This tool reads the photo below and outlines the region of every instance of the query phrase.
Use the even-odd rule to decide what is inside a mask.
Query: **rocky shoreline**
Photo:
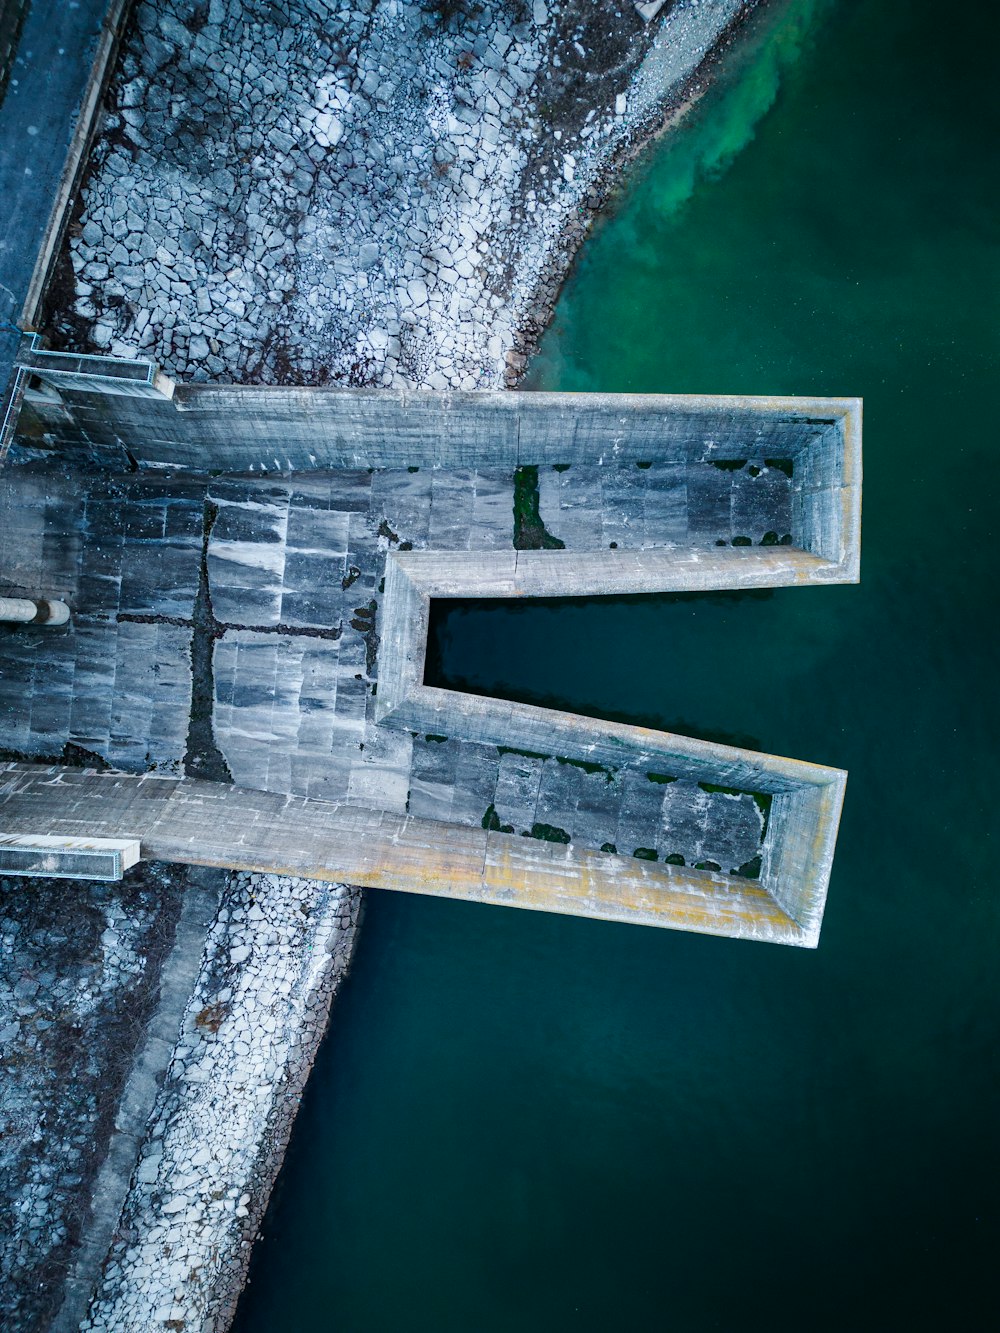
[[[233,0],[141,0],[135,11],[49,309],[48,328],[64,344],[153,358],[180,380],[482,389],[514,384],[544,324],[568,267],[615,171],[698,93],[707,65],[756,0],[683,0],[637,7],[625,0],[498,0],[470,5],[463,0],[355,0],[344,9],[322,0],[286,0],[247,7]]]
[[[121,1095],[145,1029],[156,1008],[162,962],[172,944],[185,884],[184,869],[149,864],[120,884],[0,878],[0,1233],[0,1324],[26,1331],[47,1327],[59,1304],[63,1283],[88,1224],[89,1201],[113,1132]]]
[[[363,904],[361,889],[278,876],[200,872],[154,864],[138,866],[122,884],[0,878],[0,1198],[0,1322],[23,1333],[86,1329],[143,1330],[164,1326],[227,1329],[243,1288],[252,1247],[285,1152],[303,1090],[330,1017],[331,1003],[350,966]]]
[[[587,191],[574,212],[567,212],[560,233],[541,266],[530,299],[524,302],[524,315],[513,335],[513,354],[507,357],[505,387],[514,388],[526,368],[554,314],[556,303],[578,252],[592,226],[606,208],[609,199],[620,186],[622,172],[655,141],[679,124],[706,92],[718,65],[753,11],[768,0],[748,0],[733,7],[732,18],[719,24],[715,37],[688,74],[666,84],[655,60],[645,72],[643,95],[635,100],[621,139],[605,157],[593,163]]]
[[[147,1330],[155,1327],[223,1330],[229,1326],[245,1281],[253,1239],[259,1229],[318,1046],[326,1029],[332,1000],[349,967],[363,900],[359,889],[287,877],[234,873],[207,940],[198,979],[184,1015],[180,1035],[157,1100],[127,1198],[83,1330]]]

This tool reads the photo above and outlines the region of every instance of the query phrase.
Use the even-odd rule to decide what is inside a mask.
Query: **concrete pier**
[[[5,594],[29,584],[74,605],[73,630],[46,638],[22,630],[0,640],[0,699],[13,719],[8,755],[51,763],[70,751],[126,772],[168,774],[169,837],[144,833],[111,814],[106,793],[63,826],[57,808],[78,781],[20,773],[8,794],[5,831],[144,837],[144,854],[296,874],[805,944],[817,941],[845,781],[839,770],[429,687],[423,681],[429,606],[434,597],[505,597],[725,589],[854,581],[859,573],[860,409],[856,400],[292,390],[192,386],[135,394],[156,376],[133,365],[118,392],[116,364],[58,365],[35,359],[9,467],[0,480]],[[247,843],[234,847],[201,812],[229,801]],[[235,789],[190,787],[192,777],[235,782]],[[88,778],[95,792],[124,779]]]

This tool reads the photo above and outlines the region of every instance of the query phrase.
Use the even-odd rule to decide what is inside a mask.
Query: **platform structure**
[[[122,879],[124,872],[141,859],[141,848],[138,840],[67,838],[42,835],[0,836],[0,873],[26,877],[60,878],[117,881]]]
[[[264,870],[808,946],[819,936],[846,777],[842,770],[430,686],[424,676],[430,607],[435,598],[564,596],[798,586],[858,580],[860,527],[860,402],[848,399],[366,391],[170,385],[149,366],[50,354],[34,346],[25,357],[23,405],[0,482],[0,594],[60,597],[74,612],[68,630],[15,629],[0,636],[0,700],[8,764],[0,776],[0,834],[139,839],[145,857]]]

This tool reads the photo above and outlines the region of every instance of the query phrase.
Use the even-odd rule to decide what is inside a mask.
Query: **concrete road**
[[[6,324],[15,323],[25,298],[67,152],[74,124],[96,50],[98,36],[109,6],[108,0],[32,0],[0,113],[0,389],[7,384],[18,337]]]

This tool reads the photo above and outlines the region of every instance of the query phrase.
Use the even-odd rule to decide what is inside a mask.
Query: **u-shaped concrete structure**
[[[162,385],[152,367],[130,365],[117,392],[115,363],[97,365],[35,350],[13,462],[48,460],[115,478],[118,508],[83,498],[83,528],[118,551],[113,600],[79,607],[89,664],[103,651],[118,663],[109,689],[132,691],[111,709],[118,731],[94,720],[92,670],[86,700],[74,698],[66,737],[132,775],[9,768],[2,784],[2,831],[141,838],[145,855],[301,875],[808,946],[818,942],[846,778],[842,770],[432,687],[423,678],[431,600],[812,586],[858,580],[860,524],[860,403],[856,400],[482,393],[460,394]],[[200,783],[193,724],[200,708],[202,736],[235,785]],[[136,713],[136,653],[163,659],[145,713]],[[28,727],[17,752],[49,758]],[[5,474],[10,496],[30,474],[13,465]],[[191,702],[185,737],[177,730],[180,701]],[[80,587],[100,598],[109,586],[84,579]],[[190,644],[194,675],[175,669]],[[87,534],[79,536],[81,568],[88,562]]]

